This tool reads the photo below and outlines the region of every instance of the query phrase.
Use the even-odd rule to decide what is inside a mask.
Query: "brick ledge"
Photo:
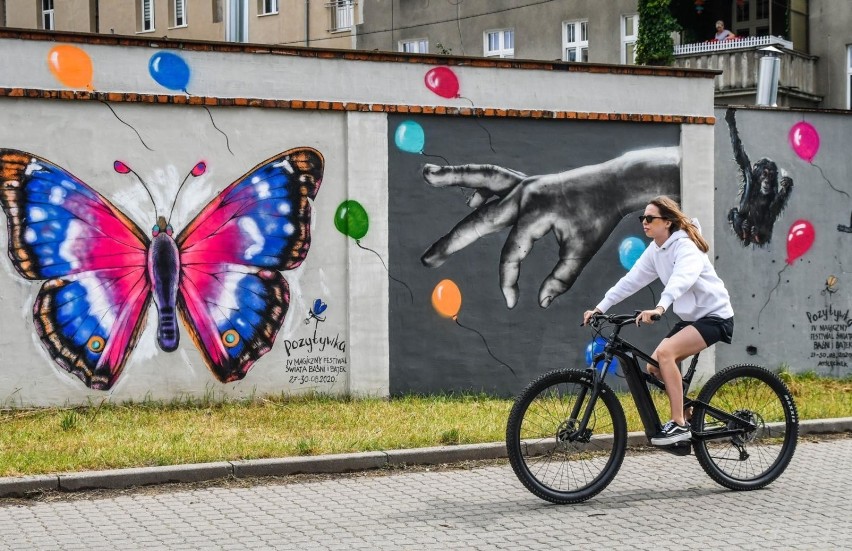
[[[714,125],[716,121],[714,116],[667,115],[640,113],[616,113],[550,110],[456,107],[353,102],[336,102],[316,100],[245,98],[223,98],[162,94],[151,94],[32,89],[28,88],[0,88],[0,97],[79,101],[94,101],[118,103],[134,103],[213,106],[218,107],[247,107],[300,110],[373,112],[378,113],[399,113],[498,118],[567,119],[655,123],[698,124]]]

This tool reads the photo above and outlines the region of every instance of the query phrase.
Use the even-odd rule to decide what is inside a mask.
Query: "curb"
[[[354,472],[409,465],[429,465],[506,458],[507,454],[504,441],[491,443],[435,447],[301,457],[291,457],[135,468],[48,475],[0,478],[0,497],[21,497],[45,491],[77,491],[97,489],[123,489],[139,486],[173,483],[201,482],[231,477],[240,478],[302,474],[321,474]],[[852,432],[852,417],[800,421],[798,435]],[[628,446],[632,448],[648,446],[648,442],[644,432],[630,432],[628,436]]]

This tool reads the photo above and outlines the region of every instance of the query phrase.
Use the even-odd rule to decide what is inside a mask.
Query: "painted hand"
[[[435,187],[460,187],[476,190],[467,204],[475,210],[431,246],[421,257],[423,264],[430,267],[441,266],[453,254],[484,236],[511,228],[502,249],[499,270],[501,288],[508,307],[513,308],[518,301],[520,266],[538,240],[552,231],[559,245],[559,260],[540,286],[538,301],[545,308],[571,287],[584,268],[624,216],[645,206],[650,199],[661,194],[678,196],[680,177],[680,152],[676,146],[632,151],[600,164],[586,166],[555,174],[532,176],[494,165],[425,166],[422,173],[426,182]]]

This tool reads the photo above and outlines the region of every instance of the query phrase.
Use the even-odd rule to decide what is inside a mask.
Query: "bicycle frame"
[[[587,424],[595,407],[601,384],[604,380],[611,364],[615,356],[620,360],[629,391],[635,403],[648,440],[663,428],[650,394],[649,383],[665,391],[665,383],[640,368],[639,360],[658,368],[658,362],[634,345],[619,336],[622,327],[634,321],[628,317],[621,316],[621,322],[612,322],[613,332],[607,337],[604,351],[593,358],[593,367],[601,360],[605,361],[602,369],[591,368],[593,380],[592,394],[577,429],[572,436],[581,438],[587,435]],[[683,384],[684,408],[699,406],[715,418],[726,423],[726,428],[707,431],[692,431],[692,441],[716,439],[744,434],[742,432],[757,430],[755,425],[701,401],[689,399],[687,393],[695,373],[699,355],[695,354],[686,373],[682,378]],[[677,454],[688,455],[691,445],[689,441],[661,448]],[[576,419],[581,405],[585,398],[584,394],[579,397],[571,418]]]

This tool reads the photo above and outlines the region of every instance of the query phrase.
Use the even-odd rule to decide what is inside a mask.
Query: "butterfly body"
[[[153,289],[153,299],[158,311],[158,329],[157,333],[158,343],[161,349],[168,352],[176,350],[179,343],[177,301],[180,270],[180,252],[172,235],[172,228],[166,221],[164,217],[160,217],[152,232],[153,240],[148,250],[147,259],[148,277]]]
[[[322,179],[323,160],[319,152],[309,148],[290,149],[259,164],[218,194],[175,238],[167,221],[160,216],[150,239],[130,219],[87,184],[47,160],[22,151],[0,149],[0,200],[8,222],[10,260],[22,278],[44,281],[34,303],[33,322],[46,351],[61,368],[77,376],[90,388],[105,390],[113,387],[145,326],[146,316],[152,301],[157,307],[157,343],[166,353],[179,348],[179,317],[211,372],[223,383],[242,379],[256,360],[271,349],[289,306],[289,288],[280,271],[298,267],[306,257],[310,244],[311,199],[315,198]]]

